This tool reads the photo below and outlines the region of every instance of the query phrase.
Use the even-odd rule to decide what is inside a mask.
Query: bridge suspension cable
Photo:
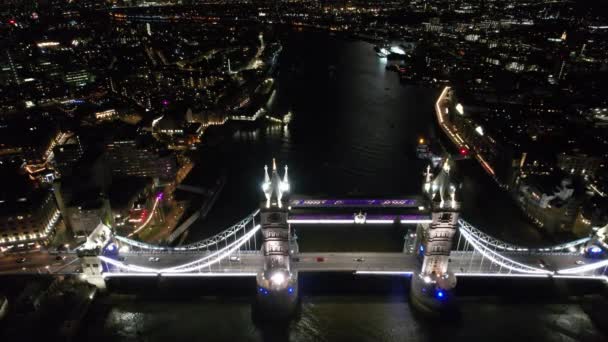
[[[498,253],[482,243],[470,232],[465,228],[464,230],[461,226],[460,233],[465,239],[475,250],[494,263],[513,271],[522,273],[541,274],[551,274],[553,272],[523,264]]]
[[[458,223],[461,230],[465,228],[470,235],[474,236],[479,243],[484,245],[493,247],[500,250],[516,252],[546,252],[559,251],[580,245],[586,243],[592,239],[589,237],[582,238],[573,241],[552,246],[533,248],[524,247],[505,242],[495,238],[481,231],[463,219],[459,219]]]
[[[231,237],[238,235],[241,231],[245,231],[248,224],[253,221],[254,217],[259,213],[259,209],[258,209],[244,219],[221,232],[209,238],[190,244],[185,245],[178,247],[161,246],[138,241],[121,236],[115,236],[116,239],[121,242],[131,246],[146,250],[157,251],[194,251],[208,248],[226,240]]]
[[[259,224],[238,239],[225,247],[217,250],[196,260],[180,265],[167,268],[152,268],[129,264],[104,256],[99,256],[99,259],[106,263],[127,271],[132,272],[159,273],[157,274],[168,273],[184,273],[201,270],[219,262],[238,250],[246,243],[262,228]]]

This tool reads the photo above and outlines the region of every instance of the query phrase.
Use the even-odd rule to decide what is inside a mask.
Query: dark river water
[[[194,225],[187,239],[194,241],[218,231],[254,210],[262,197],[260,186],[263,176],[263,166],[276,157],[280,164],[288,164],[292,188],[296,194],[338,196],[350,194],[397,196],[419,194],[425,162],[416,158],[414,152],[418,138],[434,132],[433,106],[440,90],[401,85],[394,73],[385,71],[385,61],[379,60],[368,43],[341,40],[324,34],[293,33],[286,39],[280,61],[280,76],[273,111],[281,115],[291,108],[294,116],[290,127],[273,126],[235,130],[213,147],[202,150],[202,162],[195,171],[204,174],[206,168],[222,168],[227,174],[228,182],[209,218]],[[112,295],[95,303],[83,333],[88,340],[115,341],[250,341],[277,340],[304,341],[433,341],[437,340],[548,341],[602,341],[604,337],[587,313],[595,297],[572,297],[548,300],[508,299],[489,296],[479,297],[464,296],[460,299],[461,317],[457,322],[437,324],[415,317],[409,307],[406,293],[397,291],[366,294],[307,294],[304,290],[300,317],[284,329],[261,330],[252,322],[250,296],[229,296],[201,297],[195,290],[189,299]],[[543,243],[540,234],[526,222],[510,201],[473,160],[459,162],[457,167],[464,176],[462,182],[463,217],[488,232],[503,239],[528,244]],[[298,230],[301,248],[306,251],[325,250],[399,251],[404,240],[389,230],[346,234],[338,230]]]

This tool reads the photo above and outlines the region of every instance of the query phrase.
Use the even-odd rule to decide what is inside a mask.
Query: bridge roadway
[[[358,253],[308,252],[295,254],[292,258],[292,269],[301,272],[367,272],[380,274],[385,273],[411,273],[418,269],[418,261],[415,256],[402,253]],[[594,262],[577,253],[556,253],[538,254],[516,253],[503,253],[504,256],[527,265],[540,269],[545,268],[552,271],[580,266],[577,262],[586,264]],[[507,269],[492,262],[478,253],[453,251],[450,257],[450,270],[455,273],[483,274],[492,273],[510,273]],[[199,259],[206,254],[183,253],[165,254],[131,253],[124,255],[126,264],[159,269],[181,265]],[[258,271],[263,263],[263,256],[257,252],[250,252],[246,254],[235,254],[233,259],[226,258],[221,262],[200,271],[202,272],[227,273],[254,273]],[[149,259],[156,255],[160,260]],[[541,261],[545,265],[540,267]]]
[[[380,274],[407,273],[414,272],[418,267],[418,262],[415,256],[402,253],[358,253],[308,252],[295,254],[292,259],[292,269],[301,272],[368,272]],[[8,255],[0,258],[0,274],[42,274],[46,273],[65,274],[79,273],[80,264],[75,254],[62,253],[64,260],[57,260],[57,255],[41,252]],[[564,253],[532,254],[511,252],[502,254],[514,260],[533,267],[540,268],[541,260],[547,269],[552,271],[580,266],[580,262],[587,264],[597,261],[589,259],[578,253]],[[125,264],[159,269],[182,265],[204,257],[207,253],[121,253]],[[510,273],[507,269],[493,263],[478,253],[454,251],[450,257],[450,270],[457,274],[483,274]],[[227,258],[218,263],[200,271],[218,273],[243,273],[252,274],[258,271],[263,264],[263,257],[260,252],[250,251],[249,252],[233,254],[238,258]],[[128,272],[113,267],[111,272]],[[19,258],[27,258],[24,263],[16,263]],[[600,269],[596,274],[604,270]]]

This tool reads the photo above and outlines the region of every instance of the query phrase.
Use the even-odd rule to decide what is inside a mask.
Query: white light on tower
[[[464,115],[464,109],[462,105],[463,104],[458,103],[455,107],[455,108],[460,115]]]
[[[477,126],[475,129],[476,132],[481,136],[485,135],[484,134],[483,128],[481,126]]]
[[[286,278],[283,272],[279,271],[276,271],[270,278],[271,281],[274,285],[278,286],[282,285],[285,282]]]

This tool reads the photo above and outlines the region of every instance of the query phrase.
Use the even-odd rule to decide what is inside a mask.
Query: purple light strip
[[[325,215],[321,214],[299,214],[295,215],[290,215],[289,218],[291,220],[345,220],[354,219],[354,215],[344,214]],[[430,215],[366,215],[366,220],[395,220],[399,217],[399,220],[423,220],[430,219]]]
[[[411,199],[294,199],[290,201],[290,207],[413,207],[418,206],[417,200]]]

